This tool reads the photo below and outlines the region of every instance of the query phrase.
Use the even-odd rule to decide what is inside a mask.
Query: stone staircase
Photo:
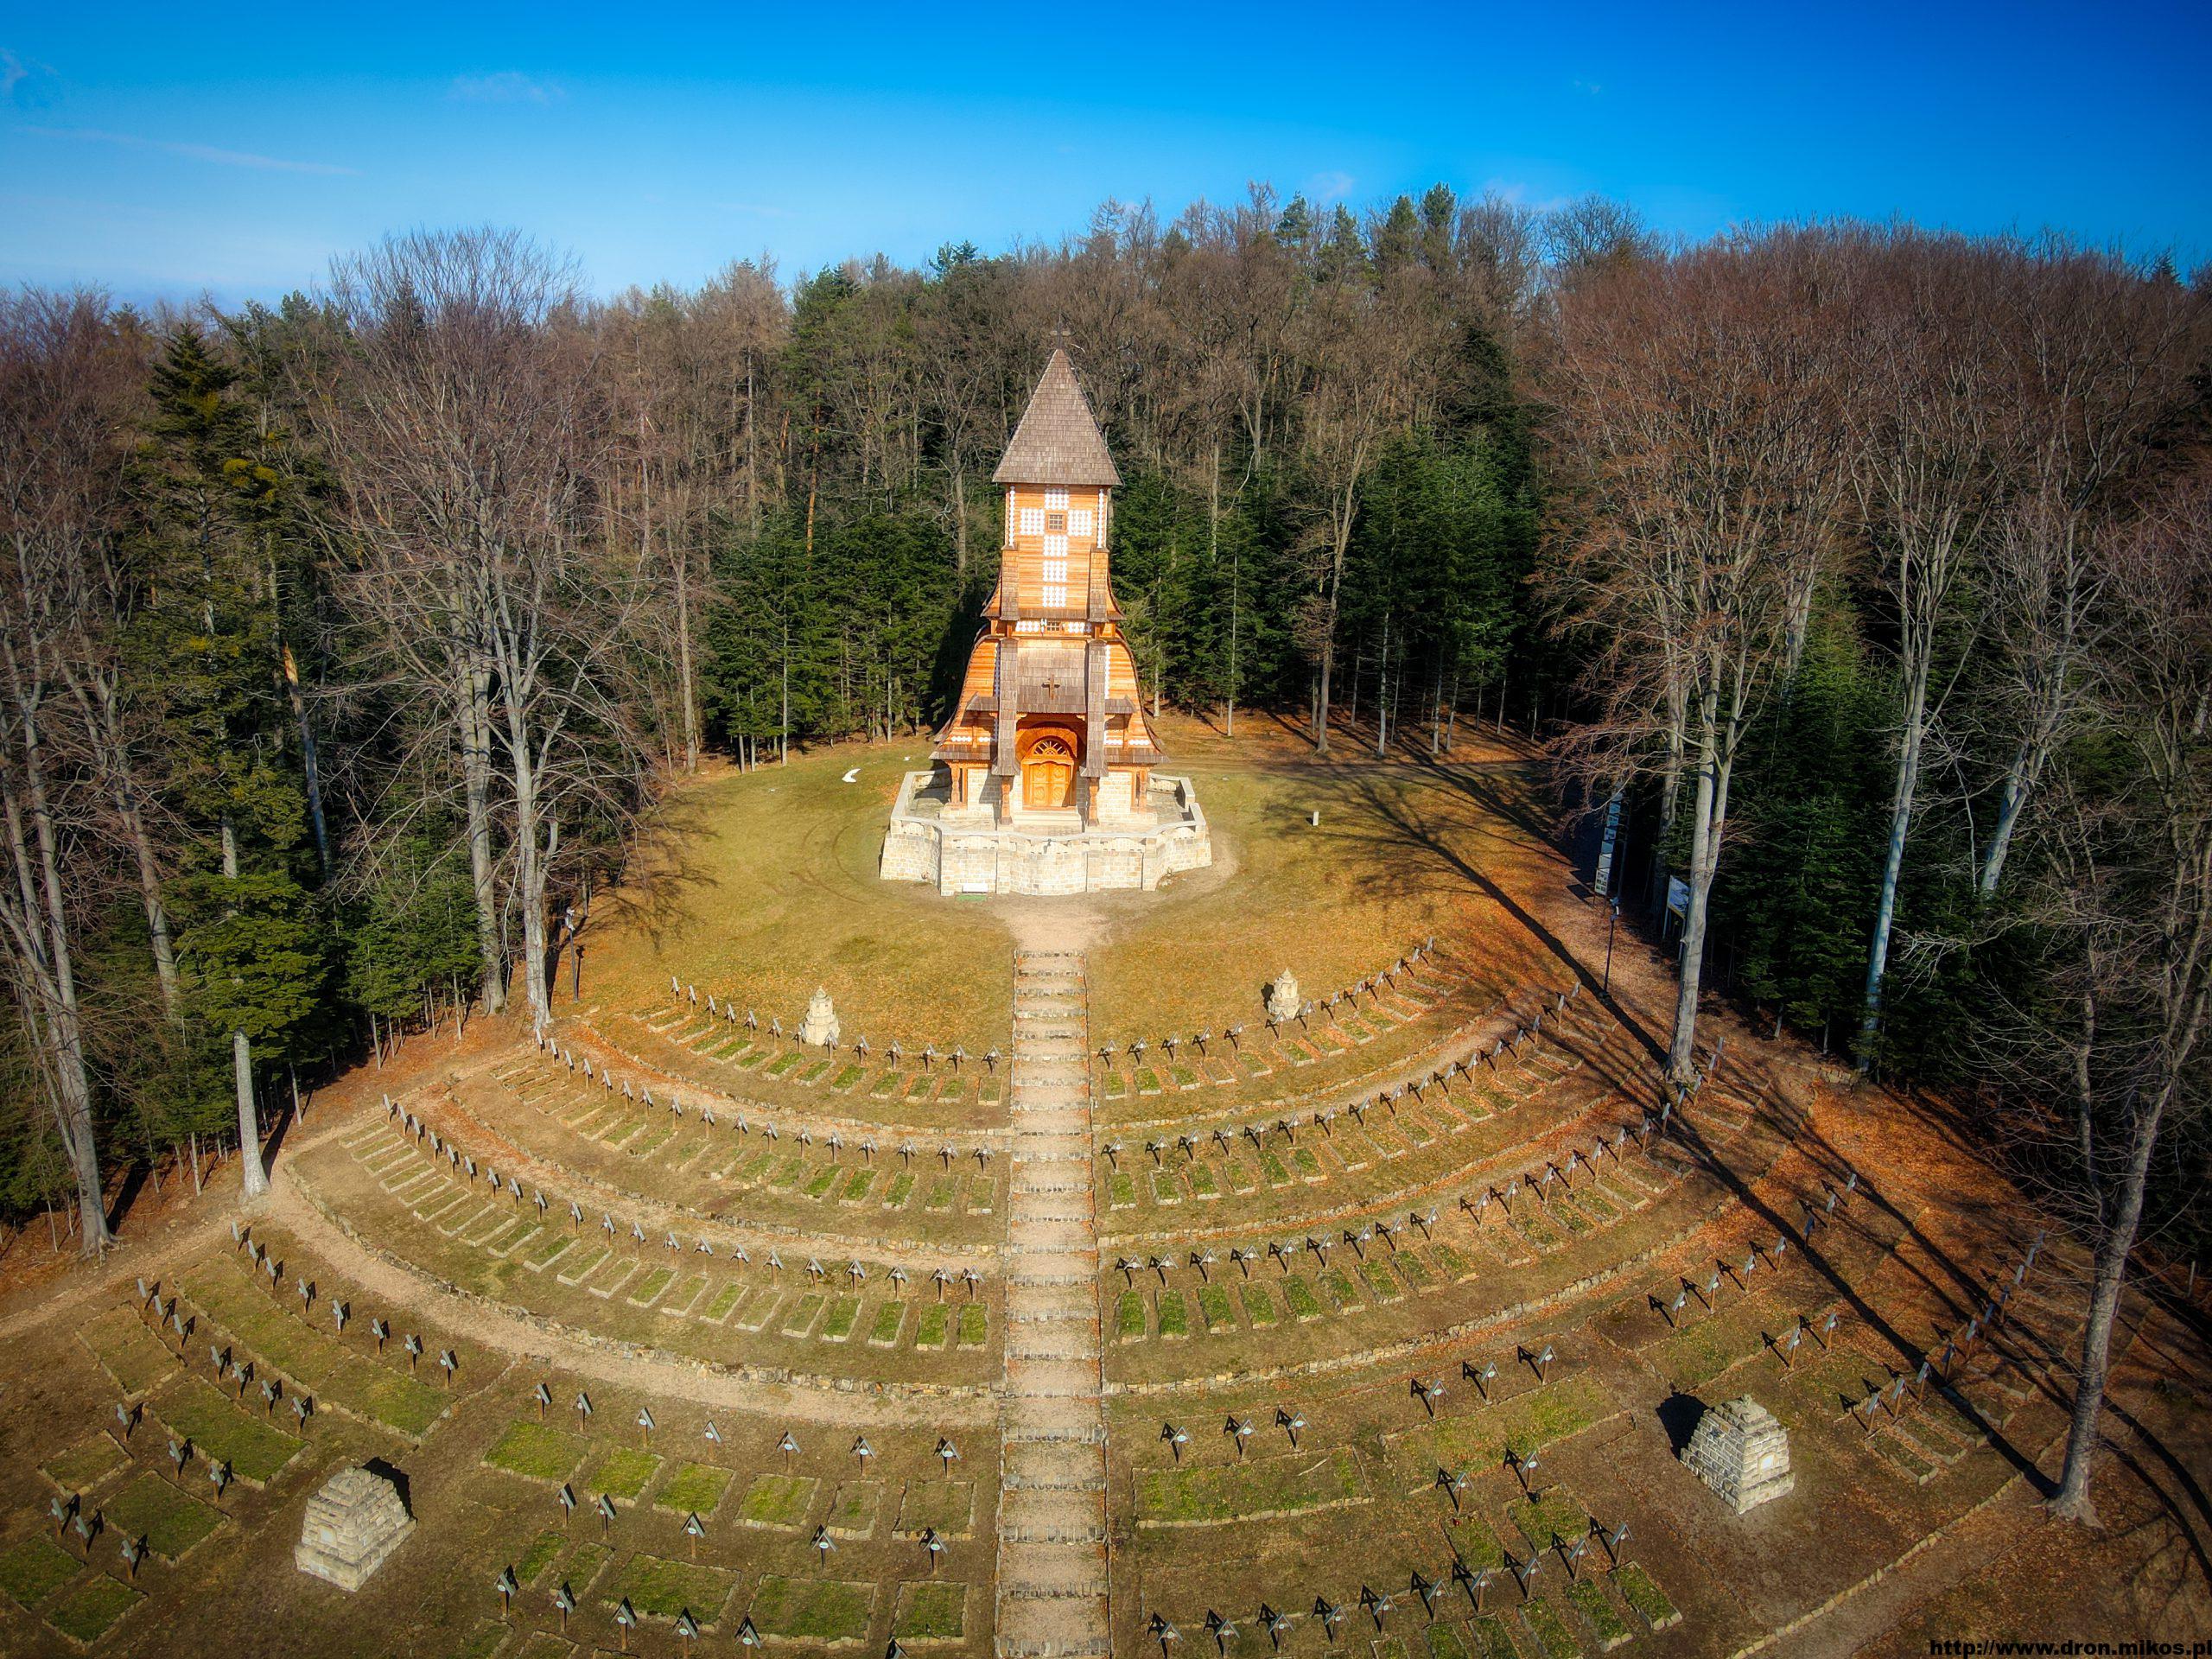
[[[1091,1167],[1091,1120],[1087,1069],[1087,988],[1083,958],[1077,954],[1022,951],[1015,957],[1010,1091],[1012,1124],[997,1584],[996,1652],[1025,1659],[1108,1654],[1109,1633],[1097,1236]]]

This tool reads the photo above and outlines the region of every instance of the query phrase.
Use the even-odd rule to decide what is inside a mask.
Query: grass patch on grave
[[[595,1592],[598,1600],[611,1606],[626,1599],[639,1614],[671,1619],[688,1609],[702,1624],[712,1623],[728,1598],[734,1576],[724,1569],[639,1553],[629,1557]]]
[[[156,1554],[169,1561],[176,1560],[221,1525],[221,1516],[208,1505],[188,1495],[172,1483],[149,1471],[142,1474],[101,1507],[107,1522],[120,1536],[142,1537]]]
[[[1198,1293],[1201,1318],[1210,1332],[1234,1325],[1236,1322],[1226,1287],[1211,1283],[1200,1285]]]
[[[1609,1650],[1627,1642],[1634,1633],[1595,1580],[1585,1578],[1570,1580],[1566,1592],[1567,1599],[1592,1629],[1602,1650]]]
[[[655,1494],[655,1506],[677,1515],[696,1514],[703,1517],[711,1516],[720,1504],[733,1478],[730,1471],[708,1465],[685,1464],[679,1465]]]
[[[915,1342],[917,1348],[941,1349],[946,1342],[950,1319],[950,1309],[944,1304],[933,1303],[925,1307],[918,1324]]]
[[[1349,1448],[1338,1447],[1325,1452],[1290,1454],[1218,1465],[1178,1465],[1140,1471],[1136,1484],[1136,1516],[1140,1527],[1202,1524],[1299,1513],[1362,1501],[1363,1494],[1356,1459]]]
[[[911,1196],[914,1185],[914,1178],[911,1172],[902,1170],[894,1175],[887,1191],[883,1202],[887,1208],[898,1208],[903,1206]]]
[[[1471,1659],[1468,1649],[1452,1625],[1446,1624],[1432,1624],[1427,1634],[1427,1649],[1432,1659]]]
[[[1320,1303],[1303,1279],[1296,1275],[1287,1275],[1281,1281],[1287,1305],[1293,1316],[1301,1321],[1320,1318],[1324,1311]]]
[[[533,1419],[518,1419],[510,1423],[499,1440],[481,1459],[488,1466],[537,1480],[556,1484],[568,1480],[589,1449],[582,1436]]]
[[[856,1641],[866,1637],[873,1608],[874,1591],[870,1585],[855,1581],[809,1580],[768,1574],[760,1580],[750,1612],[758,1628],[766,1635],[827,1643]]]
[[[251,1416],[203,1381],[193,1376],[164,1393],[155,1407],[162,1422],[207,1455],[228,1464],[235,1474],[264,1484],[288,1464],[303,1443],[298,1439]]]
[[[849,1337],[857,1318],[861,1305],[858,1298],[838,1298],[831,1306],[820,1333],[823,1338],[835,1341],[842,1340]]]
[[[1523,1497],[1514,1500],[1510,1509],[1511,1521],[1534,1551],[1551,1549],[1555,1541],[1569,1546],[1589,1533],[1589,1516],[1582,1504],[1570,1495],[1557,1491],[1540,1491],[1534,1502]]]
[[[925,1530],[933,1529],[946,1538],[963,1536],[972,1529],[976,1486],[970,1480],[941,1480],[912,1481],[905,1487],[895,1529],[903,1535],[918,1538]]]
[[[1495,1529],[1480,1516],[1467,1514],[1446,1522],[1446,1531],[1456,1554],[1475,1570],[1503,1567],[1505,1554]]]
[[[1379,1300],[1389,1301],[1402,1300],[1405,1293],[1391,1274],[1389,1265],[1381,1258],[1370,1258],[1360,1264],[1360,1274]]]
[[[111,1437],[101,1433],[60,1454],[41,1465],[43,1473],[64,1493],[85,1492],[129,1460],[124,1452]]]
[[[1744,1360],[1767,1350],[1766,1336],[1784,1337],[1796,1315],[1756,1299],[1689,1319],[1683,1326],[1661,1339],[1649,1357],[1652,1363],[1684,1391],[1692,1390]],[[1694,1296],[1686,1308],[1695,1309],[1698,1303]]]
[[[1486,1613],[1475,1617],[1471,1624],[1484,1659],[1522,1659],[1522,1649],[1513,1637],[1505,1621],[1499,1615]]]
[[[842,1484],[834,1494],[825,1524],[834,1532],[862,1537],[873,1531],[881,1499],[882,1484],[874,1481],[857,1480]]]
[[[957,1327],[957,1341],[960,1347],[975,1347],[982,1345],[988,1338],[988,1312],[982,1304],[970,1301],[960,1306]]]
[[[1109,1174],[1109,1207],[1124,1208],[1133,1206],[1138,1199],[1134,1179],[1128,1172],[1114,1171]]]
[[[1385,1436],[1385,1450],[1402,1489],[1427,1484],[1440,1465],[1458,1468],[1492,1468],[1502,1463],[1507,1449],[1522,1457],[1580,1433],[1618,1409],[1592,1378],[1579,1373],[1523,1393],[1497,1405],[1465,1414],[1455,1414]]]
[[[634,1501],[658,1471],[663,1461],[658,1456],[639,1448],[618,1447],[612,1449],[595,1468],[588,1480],[590,1491],[619,1499]]]
[[[444,1413],[454,1396],[410,1375],[356,1356],[325,1386],[324,1397],[352,1412],[381,1422],[413,1440],[420,1440]]]
[[[1551,1601],[1538,1599],[1527,1602],[1519,1609],[1523,1622],[1535,1639],[1544,1659],[1579,1659],[1581,1649],[1555,1605]]]
[[[764,1473],[751,1481],[737,1511],[741,1520],[758,1525],[794,1529],[799,1526],[813,1505],[818,1484],[815,1478]]]
[[[1272,1327],[1276,1322],[1277,1315],[1273,1299],[1263,1285],[1246,1281],[1239,1286],[1239,1296],[1255,1328]]]
[[[126,1395],[140,1395],[176,1368],[175,1357],[134,1311],[115,1307],[88,1321],[79,1332],[80,1338]]]
[[[27,1609],[34,1608],[75,1576],[80,1563],[52,1538],[41,1533],[25,1539],[0,1554],[0,1590]]]
[[[1624,1602],[1654,1630],[1663,1630],[1680,1621],[1681,1615],[1663,1590],[1640,1563],[1631,1561],[1617,1567],[1611,1575]]]
[[[60,1600],[46,1615],[49,1623],[64,1636],[88,1648],[104,1636],[142,1597],[139,1592],[115,1579],[102,1574]]]
[[[964,1614],[968,1586],[958,1583],[941,1581],[912,1581],[901,1586],[892,1626],[893,1636],[909,1641],[958,1641],[965,1636]]]
[[[746,1287],[733,1280],[725,1283],[710,1301],[701,1317],[708,1323],[719,1324],[725,1319],[746,1294]]]
[[[1179,1290],[1162,1290],[1157,1295],[1157,1311],[1159,1334],[1164,1338],[1186,1338],[1189,1332],[1189,1317],[1185,1299]]]
[[[1353,1311],[1363,1306],[1362,1301],[1350,1278],[1337,1266],[1332,1265],[1322,1271],[1318,1277],[1318,1281],[1329,1300],[1338,1311]]]
[[[881,1304],[876,1311],[869,1337],[870,1343],[887,1346],[896,1342],[904,1322],[906,1309],[905,1303],[893,1300]]]
[[[1411,1288],[1416,1291],[1426,1289],[1433,1282],[1433,1273],[1418,1254],[1411,1250],[1402,1250],[1394,1254],[1389,1260]]]
[[[546,1530],[537,1535],[516,1566],[515,1570],[518,1582],[525,1586],[531,1585],[557,1555],[565,1541],[563,1533],[556,1530]]]

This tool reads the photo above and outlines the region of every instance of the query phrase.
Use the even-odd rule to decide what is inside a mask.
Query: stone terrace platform
[[[1129,821],[1085,829],[1074,811],[1018,814],[1010,823],[998,824],[990,811],[949,811],[944,785],[934,772],[917,771],[906,774],[892,813],[879,870],[885,880],[931,882],[944,894],[998,893],[1047,896],[1121,889],[1154,890],[1168,874],[1209,866],[1212,861],[1210,828],[1189,777],[1154,774],[1145,812]]]

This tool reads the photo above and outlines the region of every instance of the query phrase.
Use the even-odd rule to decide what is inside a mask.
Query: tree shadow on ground
[[[1462,893],[1470,887],[1482,893],[1591,993],[1656,1061],[1666,1052],[1645,1024],[1616,1000],[1563,940],[1471,860],[1439,826],[1424,817],[1402,791],[1386,789],[1382,777],[1346,770],[1340,781],[1344,795],[1365,812],[1373,827],[1342,829],[1333,832],[1342,840],[1360,844],[1388,880]],[[1512,824],[1541,846],[1552,846],[1547,827],[1506,792],[1472,776],[1484,770],[1520,770],[1525,763],[1508,762],[1479,768],[1427,762],[1417,769],[1419,778],[1445,781],[1470,804]]]

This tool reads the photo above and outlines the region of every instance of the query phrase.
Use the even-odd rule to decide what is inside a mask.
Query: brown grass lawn
[[[925,763],[926,743],[842,747],[744,775],[721,765],[670,796],[639,865],[639,879],[594,909],[586,961],[585,1002],[633,1009],[664,1005],[671,974],[757,1009],[764,1027],[772,1014],[794,1028],[817,983],[830,989],[848,1035],[864,1032],[880,1048],[893,1037],[909,1045],[962,1043],[976,1052],[1004,1043],[1010,1017],[1011,943],[1004,929],[976,904],[950,901],[916,885],[880,881],[874,873],[883,830],[902,771]],[[857,782],[840,781],[855,766]]]
[[[1538,821],[1524,756],[1469,742],[1443,764],[1377,763],[1353,745],[1320,763],[1300,737],[1272,722],[1252,722],[1232,741],[1201,722],[1169,717],[1165,723],[1174,768],[1192,774],[1214,830],[1215,868],[1171,880],[1160,892],[1059,899],[947,899],[917,885],[881,881],[874,870],[899,773],[926,763],[923,741],[838,747],[747,775],[718,766],[670,797],[632,885],[595,906],[586,961],[584,1003],[637,1010],[664,1004],[671,974],[793,1026],[817,982],[830,990],[848,1033],[982,1051],[1006,1041],[1014,938],[1090,947],[1095,1025],[1122,1036],[1259,1022],[1263,983],[1287,966],[1309,992],[1325,994],[1383,967],[1426,936],[1482,929],[1503,956],[1530,950],[1521,927],[1497,927],[1498,894],[1522,895],[1557,862],[1532,835]]]

